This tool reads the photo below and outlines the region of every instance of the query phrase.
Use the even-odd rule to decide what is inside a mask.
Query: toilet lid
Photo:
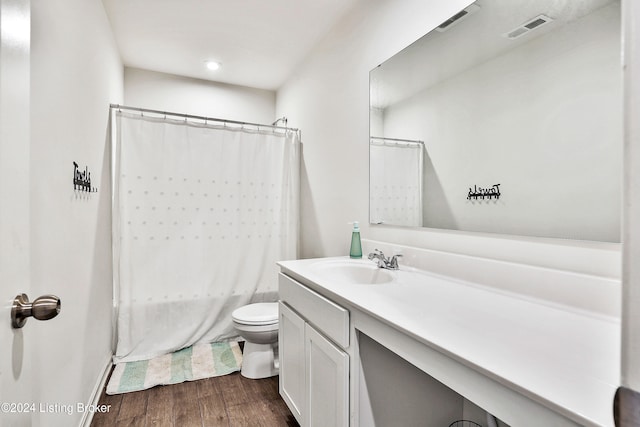
[[[274,302],[270,303],[256,303],[247,305],[234,310],[232,314],[232,318],[235,322],[247,325],[264,325],[278,323],[278,303]]]

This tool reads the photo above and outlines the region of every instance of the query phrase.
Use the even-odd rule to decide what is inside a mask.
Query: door
[[[30,36],[30,0],[0,0],[0,299],[0,411],[0,426],[14,426],[31,425],[31,414],[34,409],[31,397],[30,354],[35,352],[28,328],[12,329],[10,319],[11,305],[16,295],[30,292],[29,200],[30,176],[29,164],[30,156],[29,118],[30,114],[29,96]]]
[[[307,385],[306,426],[313,427],[322,427],[326,426],[345,427],[349,426],[349,358],[347,354],[329,341],[308,324],[305,324],[306,376]]]
[[[616,427],[630,427],[640,425],[640,321],[640,265],[638,261],[640,254],[640,101],[640,85],[637,77],[640,70],[640,43],[636,34],[640,24],[640,2],[631,0],[622,2],[623,26],[624,92],[625,118],[624,173],[625,179],[623,240],[622,343],[621,386],[618,391],[614,408]]]
[[[280,361],[279,384],[280,394],[298,422],[302,425],[302,418],[304,417],[305,393],[305,339],[304,335],[305,331],[305,321],[287,306],[280,301],[279,306],[279,355]]]

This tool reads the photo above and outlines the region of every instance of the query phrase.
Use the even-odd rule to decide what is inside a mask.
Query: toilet
[[[241,337],[245,339],[241,372],[244,377],[255,379],[271,377],[279,374],[277,355],[278,335],[278,302],[256,303],[247,305],[234,310],[232,314],[233,325]]]

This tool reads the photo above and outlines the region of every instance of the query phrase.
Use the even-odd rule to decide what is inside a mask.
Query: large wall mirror
[[[622,187],[622,91],[620,1],[605,0],[479,0],[370,72],[370,223],[611,242],[620,242]]]

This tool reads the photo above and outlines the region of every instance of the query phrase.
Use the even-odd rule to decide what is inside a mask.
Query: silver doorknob
[[[26,322],[28,317],[33,317],[39,320],[48,320],[58,315],[61,309],[61,301],[56,295],[44,295],[29,303],[28,296],[24,293],[16,296],[13,302],[11,313],[12,328],[22,328]]]

